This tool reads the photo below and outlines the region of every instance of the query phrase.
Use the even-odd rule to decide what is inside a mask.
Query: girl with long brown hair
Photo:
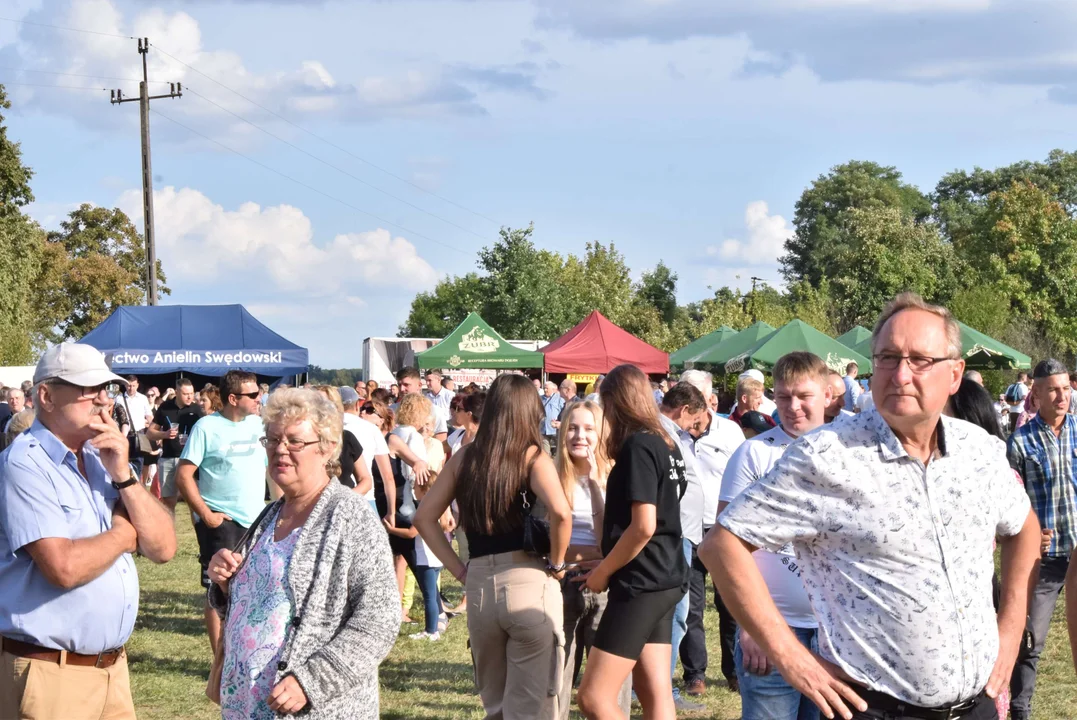
[[[687,589],[688,569],[683,550],[679,502],[686,486],[684,462],[678,447],[662,428],[647,376],[634,365],[618,365],[604,379],[600,392],[607,423],[606,450],[615,463],[608,479],[602,537],[603,560],[583,579],[591,593],[608,592],[608,603],[597,631],[576,702],[587,718],[621,718],[617,696],[630,673],[646,719],[675,719],[670,669],[673,615],[676,606]]]
[[[551,459],[543,452],[539,426],[544,414],[531,382],[523,375],[499,375],[490,388],[475,439],[450,458],[438,480],[421,502],[414,521],[423,539],[465,587],[469,599],[468,627],[479,693],[488,717],[553,720],[558,717],[558,703],[563,665],[563,610],[559,580],[563,577],[571,530],[571,512]],[[546,559],[525,552],[525,515],[539,503],[545,507],[549,525],[550,549]],[[439,527],[438,520],[454,499],[459,504],[461,525],[467,536],[471,558],[467,566],[459,559]]]

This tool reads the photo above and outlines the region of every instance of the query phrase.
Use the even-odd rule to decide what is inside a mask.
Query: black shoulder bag
[[[532,512],[532,503],[528,501],[526,489],[521,494],[523,501],[523,548],[525,552],[540,557],[545,557],[549,555],[551,548],[549,520],[535,516]]]

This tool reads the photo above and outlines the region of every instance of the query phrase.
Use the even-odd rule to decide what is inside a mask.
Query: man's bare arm
[[[1000,645],[997,661],[986,687],[987,696],[994,698],[1007,687],[1019,652],[1020,643],[1025,629],[1031,591],[1038,575],[1037,568],[1040,555],[1040,524],[1034,512],[1030,510],[1021,531],[1017,535],[1000,538],[1002,572],[1000,604],[997,619]]]
[[[757,548],[717,524],[707,535],[699,549],[699,557],[711,574],[724,602],[737,621],[755,640],[788,683],[817,705],[825,717],[833,719],[836,713],[848,719],[852,717],[849,705],[863,711],[868,706],[841,678],[841,670],[815,655],[801,644],[778,610],[752,555]]]
[[[137,534],[134,527],[125,518],[117,520],[114,515],[113,528],[96,536],[75,540],[53,537],[39,539],[24,546],[34,563],[50,583],[59,588],[69,590],[85,585],[103,574],[122,554],[135,551],[137,544]]]
[[[175,554],[177,546],[172,516],[162,503],[150,494],[148,490],[140,483],[136,484],[120,491],[121,505],[117,506],[117,512],[122,511],[136,530],[138,537],[138,547],[142,554],[154,563],[165,563],[172,559]]]

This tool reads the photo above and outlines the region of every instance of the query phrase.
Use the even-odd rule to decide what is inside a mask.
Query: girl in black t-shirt
[[[576,701],[586,717],[612,717],[618,714],[617,693],[630,673],[645,717],[675,717],[670,670],[673,611],[687,590],[688,568],[683,554],[679,501],[686,485],[683,459],[677,446],[663,430],[647,376],[633,365],[622,365],[613,369],[604,380],[599,394],[607,423],[606,450],[616,460],[607,482],[602,539],[603,560],[585,577],[586,587],[597,594],[608,589],[609,601],[598,628]]]

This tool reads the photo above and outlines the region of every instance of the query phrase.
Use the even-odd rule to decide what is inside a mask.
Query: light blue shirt
[[[845,409],[855,413],[856,407],[856,401],[862,392],[862,389],[855,379],[846,376],[842,378],[846,388],[845,395]]]
[[[542,427],[542,433],[546,436],[552,436],[558,434],[558,429],[553,426],[552,422],[557,421],[564,408],[564,400],[557,392],[549,397],[543,397],[544,414],[545,414]]]
[[[111,529],[112,511],[120,497],[95,448],[86,443],[82,451],[86,477],[79,472],[76,456],[38,420],[27,432],[20,434],[0,457],[0,635],[49,648],[84,654],[94,654],[121,647],[132,633],[138,608],[139,590],[137,573],[130,553],[122,555],[98,577],[77,588],[65,590],[50,584],[24,547],[42,538],[63,538],[74,540],[93,537]]]
[[[249,527],[265,506],[267,455],[259,440],[264,436],[263,423],[257,415],[252,415],[239,422],[233,422],[217,413],[199,419],[192,428],[180,459],[196,465],[199,469],[198,488],[204,502],[212,511],[226,514],[242,527]]]

